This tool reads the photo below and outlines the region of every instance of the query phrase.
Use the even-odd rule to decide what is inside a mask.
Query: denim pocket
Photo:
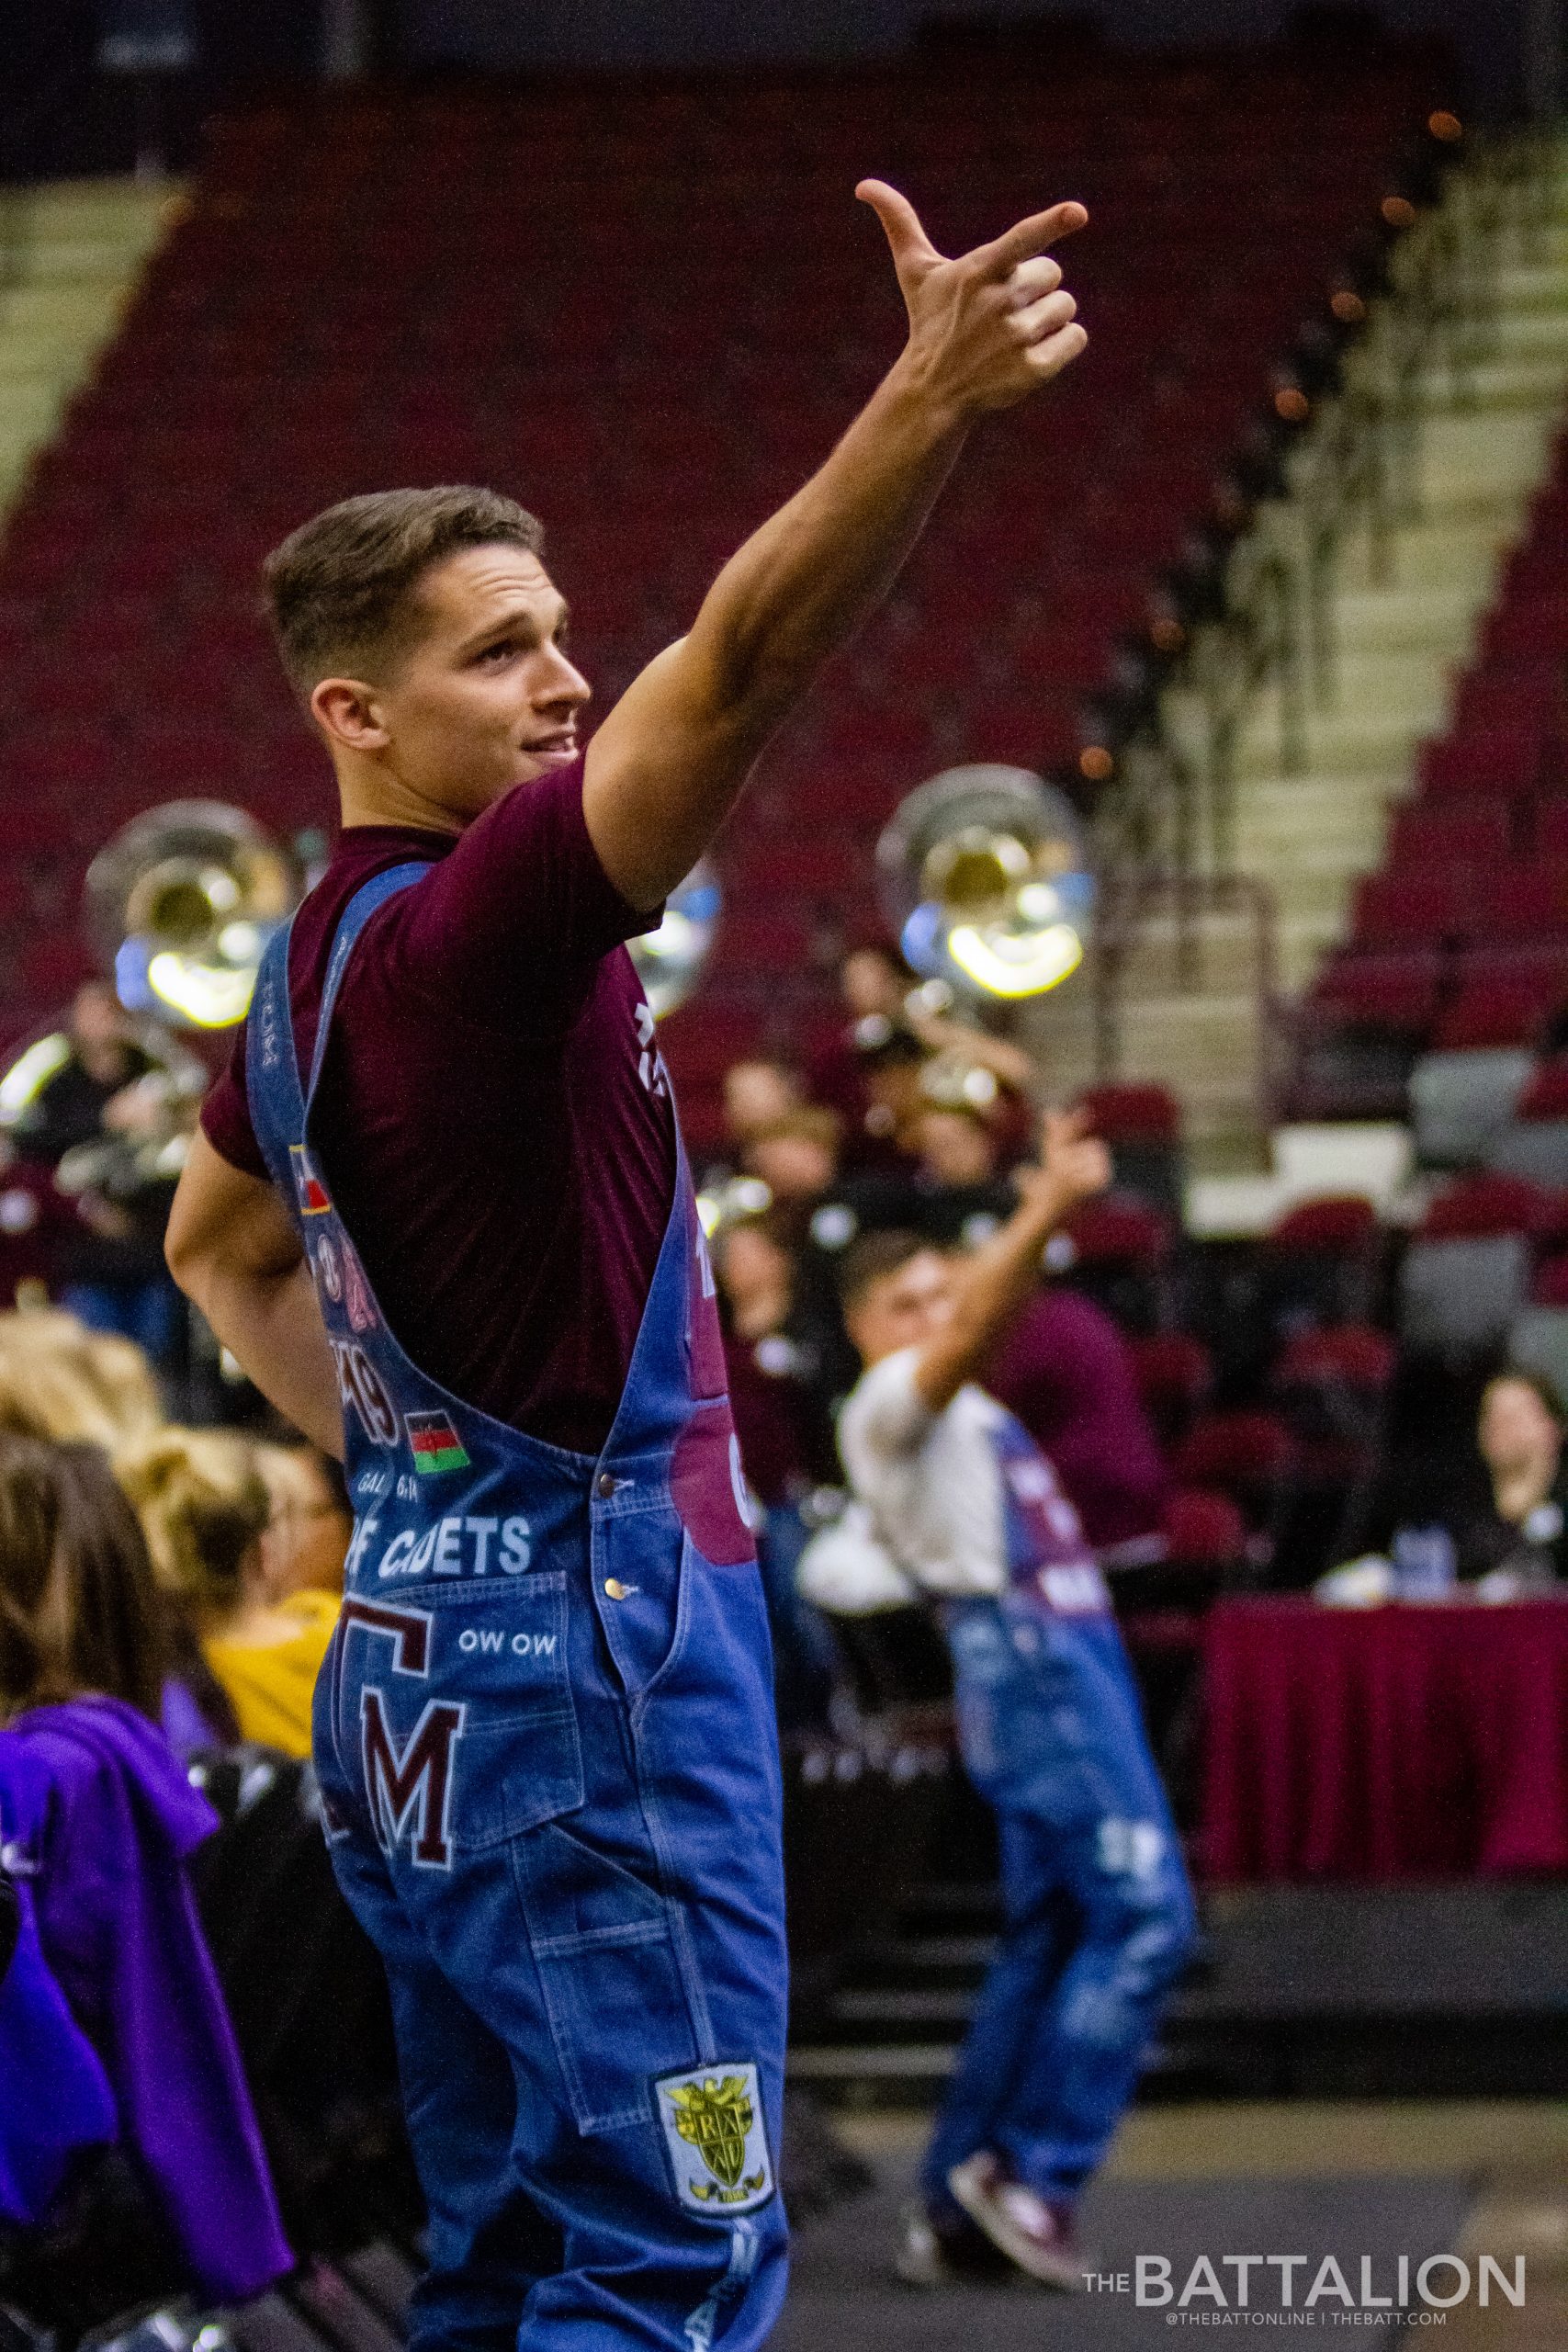
[[[695,2012],[682,1961],[683,1932],[678,1909],[650,1880],[591,1842],[580,1824],[556,1821],[538,1826],[513,1841],[513,1865],[557,2057],[578,2129],[588,2134],[649,2120],[652,2077],[695,2065],[703,2055]]]
[[[583,1775],[568,1656],[566,1577],[561,1573],[537,1572],[507,1583],[448,1588],[430,1597],[434,1607],[347,1599],[343,1613],[336,1731],[340,1756],[356,1756],[364,1798],[384,1849],[394,1854],[406,1838],[415,1863],[481,1849],[581,1804]]]

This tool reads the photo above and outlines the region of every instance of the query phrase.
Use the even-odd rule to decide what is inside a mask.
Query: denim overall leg
[[[1005,1926],[937,2121],[922,2173],[927,2203],[941,2217],[958,2213],[946,2186],[949,2170],[981,2148],[998,2154],[1013,2177],[1046,2199],[1071,2200],[1098,2166],[1130,2098],[1164,1998],[1191,1950],[1196,1919],[1168,1802],[1147,1744],[1139,1697],[1100,1576],[1049,1464],[1021,1425],[1000,1415],[994,1434],[1003,1485],[1010,1586],[1005,1596],[948,1601],[942,1612],[953,1660],[961,1750],[969,1776],[998,1814]]]
[[[248,1071],[253,1116],[274,1178],[298,1220],[338,1371],[355,1521],[343,1613],[315,1694],[315,1754],[338,1881],[389,1967],[410,2132],[430,2209],[430,2274],[415,2293],[412,2345],[604,2352],[633,2343],[686,2352],[761,2345],[784,2292],[786,2234],[775,2178],[783,2076],[785,1984],[778,1764],[766,1620],[739,1475],[709,1267],[684,1161],[616,1419],[597,1459],[546,1445],[477,1410],[421,1373],[389,1329],[310,1146],[310,1113],[337,991],[364,922],[425,868],[411,865],[378,876],[355,898],[334,940],[309,1087],[299,1081],[288,999],[286,935],[270,944],[252,1009]]]

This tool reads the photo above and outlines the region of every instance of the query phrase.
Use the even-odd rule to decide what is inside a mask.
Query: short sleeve
[[[225,1160],[241,1171],[268,1182],[269,1172],[251,1119],[246,1084],[246,1024],[241,1023],[228,1064],[217,1079],[202,1103],[200,1124],[209,1142]]]
[[[513,788],[473,823],[408,900],[397,922],[399,961],[412,983],[453,1003],[468,1020],[547,1014],[552,1002],[570,999],[583,968],[596,964],[613,948],[657,925],[662,910],[634,909],[611,884],[592,845],[582,808],[582,763]]]
[[[919,1391],[916,1376],[919,1351],[909,1347],[884,1359],[863,1374],[846,1404],[840,1419],[840,1448],[853,1476],[856,1458],[878,1464],[911,1453],[924,1442],[935,1418]]]

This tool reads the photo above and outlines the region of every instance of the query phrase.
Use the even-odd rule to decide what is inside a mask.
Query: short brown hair
[[[339,671],[370,674],[392,659],[407,638],[417,583],[432,568],[466,548],[500,544],[542,554],[544,532],[537,520],[513,500],[487,489],[458,484],[362,494],[340,502],[297,528],[265,560],[263,570],[267,610],[285,670],[299,693],[307,696],[321,678]]]
[[[120,1699],[157,1719],[166,1654],[162,1613],[141,1532],[100,1450],[85,1442],[62,1444],[0,1431],[0,1721],[33,1707],[92,1693]]]
[[[931,1252],[941,1255],[939,1246],[928,1238],[909,1229],[878,1229],[863,1234],[847,1248],[835,1266],[835,1283],[840,1307],[847,1312],[874,1283],[895,1274],[918,1257]]]

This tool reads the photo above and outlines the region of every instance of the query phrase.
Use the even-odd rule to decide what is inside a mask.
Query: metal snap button
[[[630,1597],[640,1589],[634,1586],[628,1586],[616,1577],[605,1579],[604,1589],[606,1595],[614,1600],[621,1600]]]
[[[619,1482],[613,1475],[607,1472],[602,1472],[598,1476],[596,1482],[596,1491],[601,1499],[614,1495]]]

